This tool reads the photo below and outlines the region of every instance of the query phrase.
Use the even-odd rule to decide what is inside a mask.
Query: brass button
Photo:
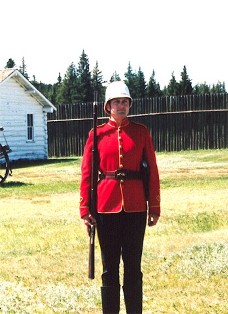
[[[121,153],[120,158],[123,158],[123,155]]]
[[[125,181],[121,179],[120,182],[123,183]]]
[[[123,165],[121,163],[119,167],[122,168],[123,168]]]

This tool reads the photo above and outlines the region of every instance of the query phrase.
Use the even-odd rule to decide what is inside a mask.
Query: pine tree
[[[83,102],[89,102],[93,101],[93,92],[91,74],[89,68],[89,61],[88,57],[84,51],[84,49],[80,57],[80,59],[78,64],[77,75],[77,87],[78,101]]]
[[[98,65],[98,61],[96,61],[96,64],[92,72],[92,87],[94,92],[96,91],[98,94],[98,99],[103,101],[104,99],[104,93],[105,95],[104,87],[102,85],[103,81],[103,77],[102,73],[99,69]]]
[[[121,79],[118,73],[115,71],[111,77],[110,80],[110,82],[119,81],[121,81]]]
[[[168,85],[166,89],[167,93],[166,95],[169,96],[175,96],[180,95],[180,90],[179,83],[177,82],[173,71],[172,75],[171,80],[170,80]]]
[[[213,84],[212,89],[211,87],[211,92],[214,93],[225,93],[226,91],[225,86],[225,82],[221,83],[220,80],[217,84]]]
[[[60,74],[60,72],[57,78],[57,82],[53,84],[52,89],[50,96],[50,100],[56,107],[56,105],[60,105],[61,103],[61,97],[62,99],[61,94],[62,82],[62,78]]]
[[[22,59],[22,63],[20,67],[19,68],[20,73],[27,79],[29,80],[29,77],[27,71],[27,67],[25,63],[24,56]]]
[[[57,84],[61,85],[62,81],[62,78],[60,72],[57,79]]]
[[[130,61],[128,65],[127,71],[124,75],[125,77],[125,82],[127,85],[129,89],[130,94],[132,98],[136,98],[137,96],[137,76],[135,72],[134,74],[130,63]]]
[[[148,97],[152,97],[161,96],[162,95],[162,91],[161,91],[159,83],[156,82],[155,75],[155,71],[153,70],[152,74],[149,80],[149,82],[147,88],[147,95]]]
[[[15,63],[13,59],[11,58],[10,57],[6,64],[5,69],[8,68],[14,68],[16,64]]]
[[[76,68],[73,62],[72,62],[68,68],[63,80],[60,90],[61,96],[59,100],[60,103],[63,104],[74,104],[77,100],[78,99],[77,94],[77,81]]]
[[[192,94],[193,89],[191,81],[188,76],[186,66],[185,67],[184,65],[183,70],[181,73],[181,81],[179,83],[180,91],[181,95],[188,95]]]
[[[136,97],[139,98],[144,98],[146,95],[146,85],[144,73],[142,71],[140,66],[139,68],[136,79],[136,93],[137,93]]]
[[[197,95],[208,94],[210,93],[210,86],[204,82],[205,83],[198,84],[194,86],[192,93]]]

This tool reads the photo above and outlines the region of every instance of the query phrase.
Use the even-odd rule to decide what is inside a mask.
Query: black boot
[[[102,304],[103,314],[118,314],[120,309],[120,287],[118,286],[103,286],[105,287],[101,287],[101,292]]]
[[[142,285],[140,282],[139,284],[132,286],[123,286],[125,304],[126,308],[126,313],[129,314],[142,314]]]

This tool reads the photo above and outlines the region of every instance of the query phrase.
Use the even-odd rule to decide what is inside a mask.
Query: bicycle
[[[12,175],[12,172],[10,164],[10,160],[8,154],[9,153],[12,151],[9,146],[7,142],[6,138],[4,134],[4,128],[2,127],[0,127],[0,131],[2,131],[3,132],[3,136],[5,141],[5,145],[2,145],[0,142],[0,184],[1,184],[5,181],[8,176],[8,175]]]

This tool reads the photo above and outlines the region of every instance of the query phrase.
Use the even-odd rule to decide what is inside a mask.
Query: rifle
[[[98,175],[97,154],[97,92],[94,92],[93,113],[93,136],[92,157],[91,182],[90,197],[90,214],[94,217],[96,217],[97,208],[97,185]],[[90,229],[89,253],[89,264],[88,275],[89,279],[93,279],[95,278],[94,274],[95,270],[95,240],[96,226],[92,225]]]

